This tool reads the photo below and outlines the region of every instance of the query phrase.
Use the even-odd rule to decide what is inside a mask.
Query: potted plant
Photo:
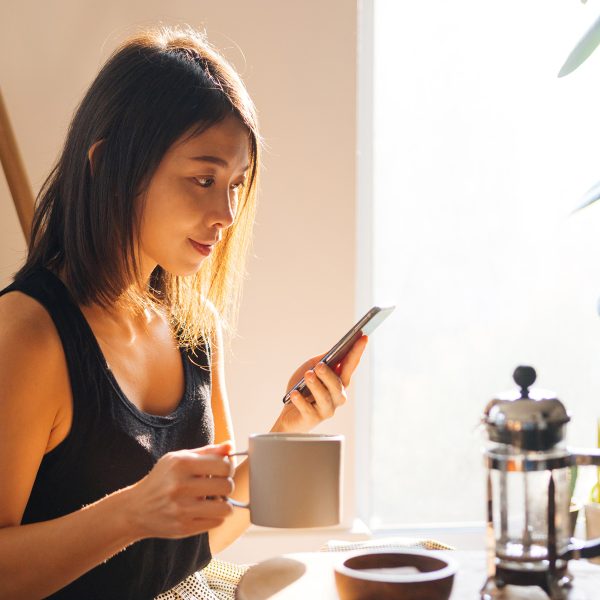
[[[567,75],[579,67],[594,51],[600,44],[600,17],[599,17],[572,50],[559,72],[559,78]],[[591,539],[600,537],[600,467],[597,469],[597,480],[590,493],[589,499],[584,508],[586,519],[586,537]],[[589,189],[581,199],[575,211],[581,210],[600,199],[600,181]],[[571,492],[574,491],[577,474],[576,470],[571,472]],[[600,418],[598,422],[597,443],[600,449]],[[571,520],[573,529],[576,518]],[[600,559],[593,559],[594,562],[600,563]],[[598,307],[600,313],[600,301]]]
[[[600,18],[599,16],[590,28],[579,41],[569,55],[558,73],[558,77],[564,77],[581,66],[600,44]],[[600,182],[596,182],[584,195],[581,199],[575,211],[580,210],[600,199]],[[581,0],[584,4],[586,0]]]

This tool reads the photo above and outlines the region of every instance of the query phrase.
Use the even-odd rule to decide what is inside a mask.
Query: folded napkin
[[[340,540],[330,540],[320,548],[320,551],[329,552],[336,552],[366,549],[376,550],[381,549],[395,549],[404,550],[414,548],[429,550],[454,550],[455,548],[437,540],[405,537],[384,537],[370,540],[366,540],[355,542]]]
[[[170,590],[157,596],[154,600],[235,600],[235,592],[241,578],[252,565],[240,565],[213,558],[209,564],[203,569],[194,573]]]

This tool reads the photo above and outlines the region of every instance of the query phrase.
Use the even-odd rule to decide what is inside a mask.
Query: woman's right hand
[[[126,490],[129,497],[128,505],[131,510],[130,518],[139,539],[152,537],[165,538],[180,538],[198,534],[218,526],[232,513],[232,507],[225,499],[233,490],[233,465],[227,457],[232,451],[230,442],[191,450],[183,450],[168,453],[161,457],[147,476]]]

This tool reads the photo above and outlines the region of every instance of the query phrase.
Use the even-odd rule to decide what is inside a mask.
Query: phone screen
[[[354,343],[364,335],[370,335],[394,310],[395,306],[385,308],[373,307],[330,349],[320,361],[325,363],[332,368],[338,365],[343,359],[352,347]],[[290,394],[295,390],[299,391],[303,396],[308,397],[311,393],[305,382],[304,377],[283,397],[283,403],[286,404],[290,401]]]

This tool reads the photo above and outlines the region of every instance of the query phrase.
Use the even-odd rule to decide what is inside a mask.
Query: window
[[[362,3],[359,90],[359,250],[359,305],[396,303],[396,313],[372,336],[369,391],[361,394],[359,450],[372,483],[361,491],[362,516],[375,528],[408,524],[484,521],[484,477],[479,420],[486,403],[497,393],[513,386],[511,375],[517,364],[530,364],[537,369],[539,386],[554,390],[572,415],[568,438],[570,445],[594,446],[600,407],[600,322],[595,305],[600,293],[600,205],[569,216],[579,197],[600,178],[600,51],[569,77],[558,80],[557,73],[573,46],[597,16],[576,0],[561,3],[542,0],[484,3],[474,0],[410,2],[366,0]],[[583,473],[578,490],[585,495],[591,486]]]

